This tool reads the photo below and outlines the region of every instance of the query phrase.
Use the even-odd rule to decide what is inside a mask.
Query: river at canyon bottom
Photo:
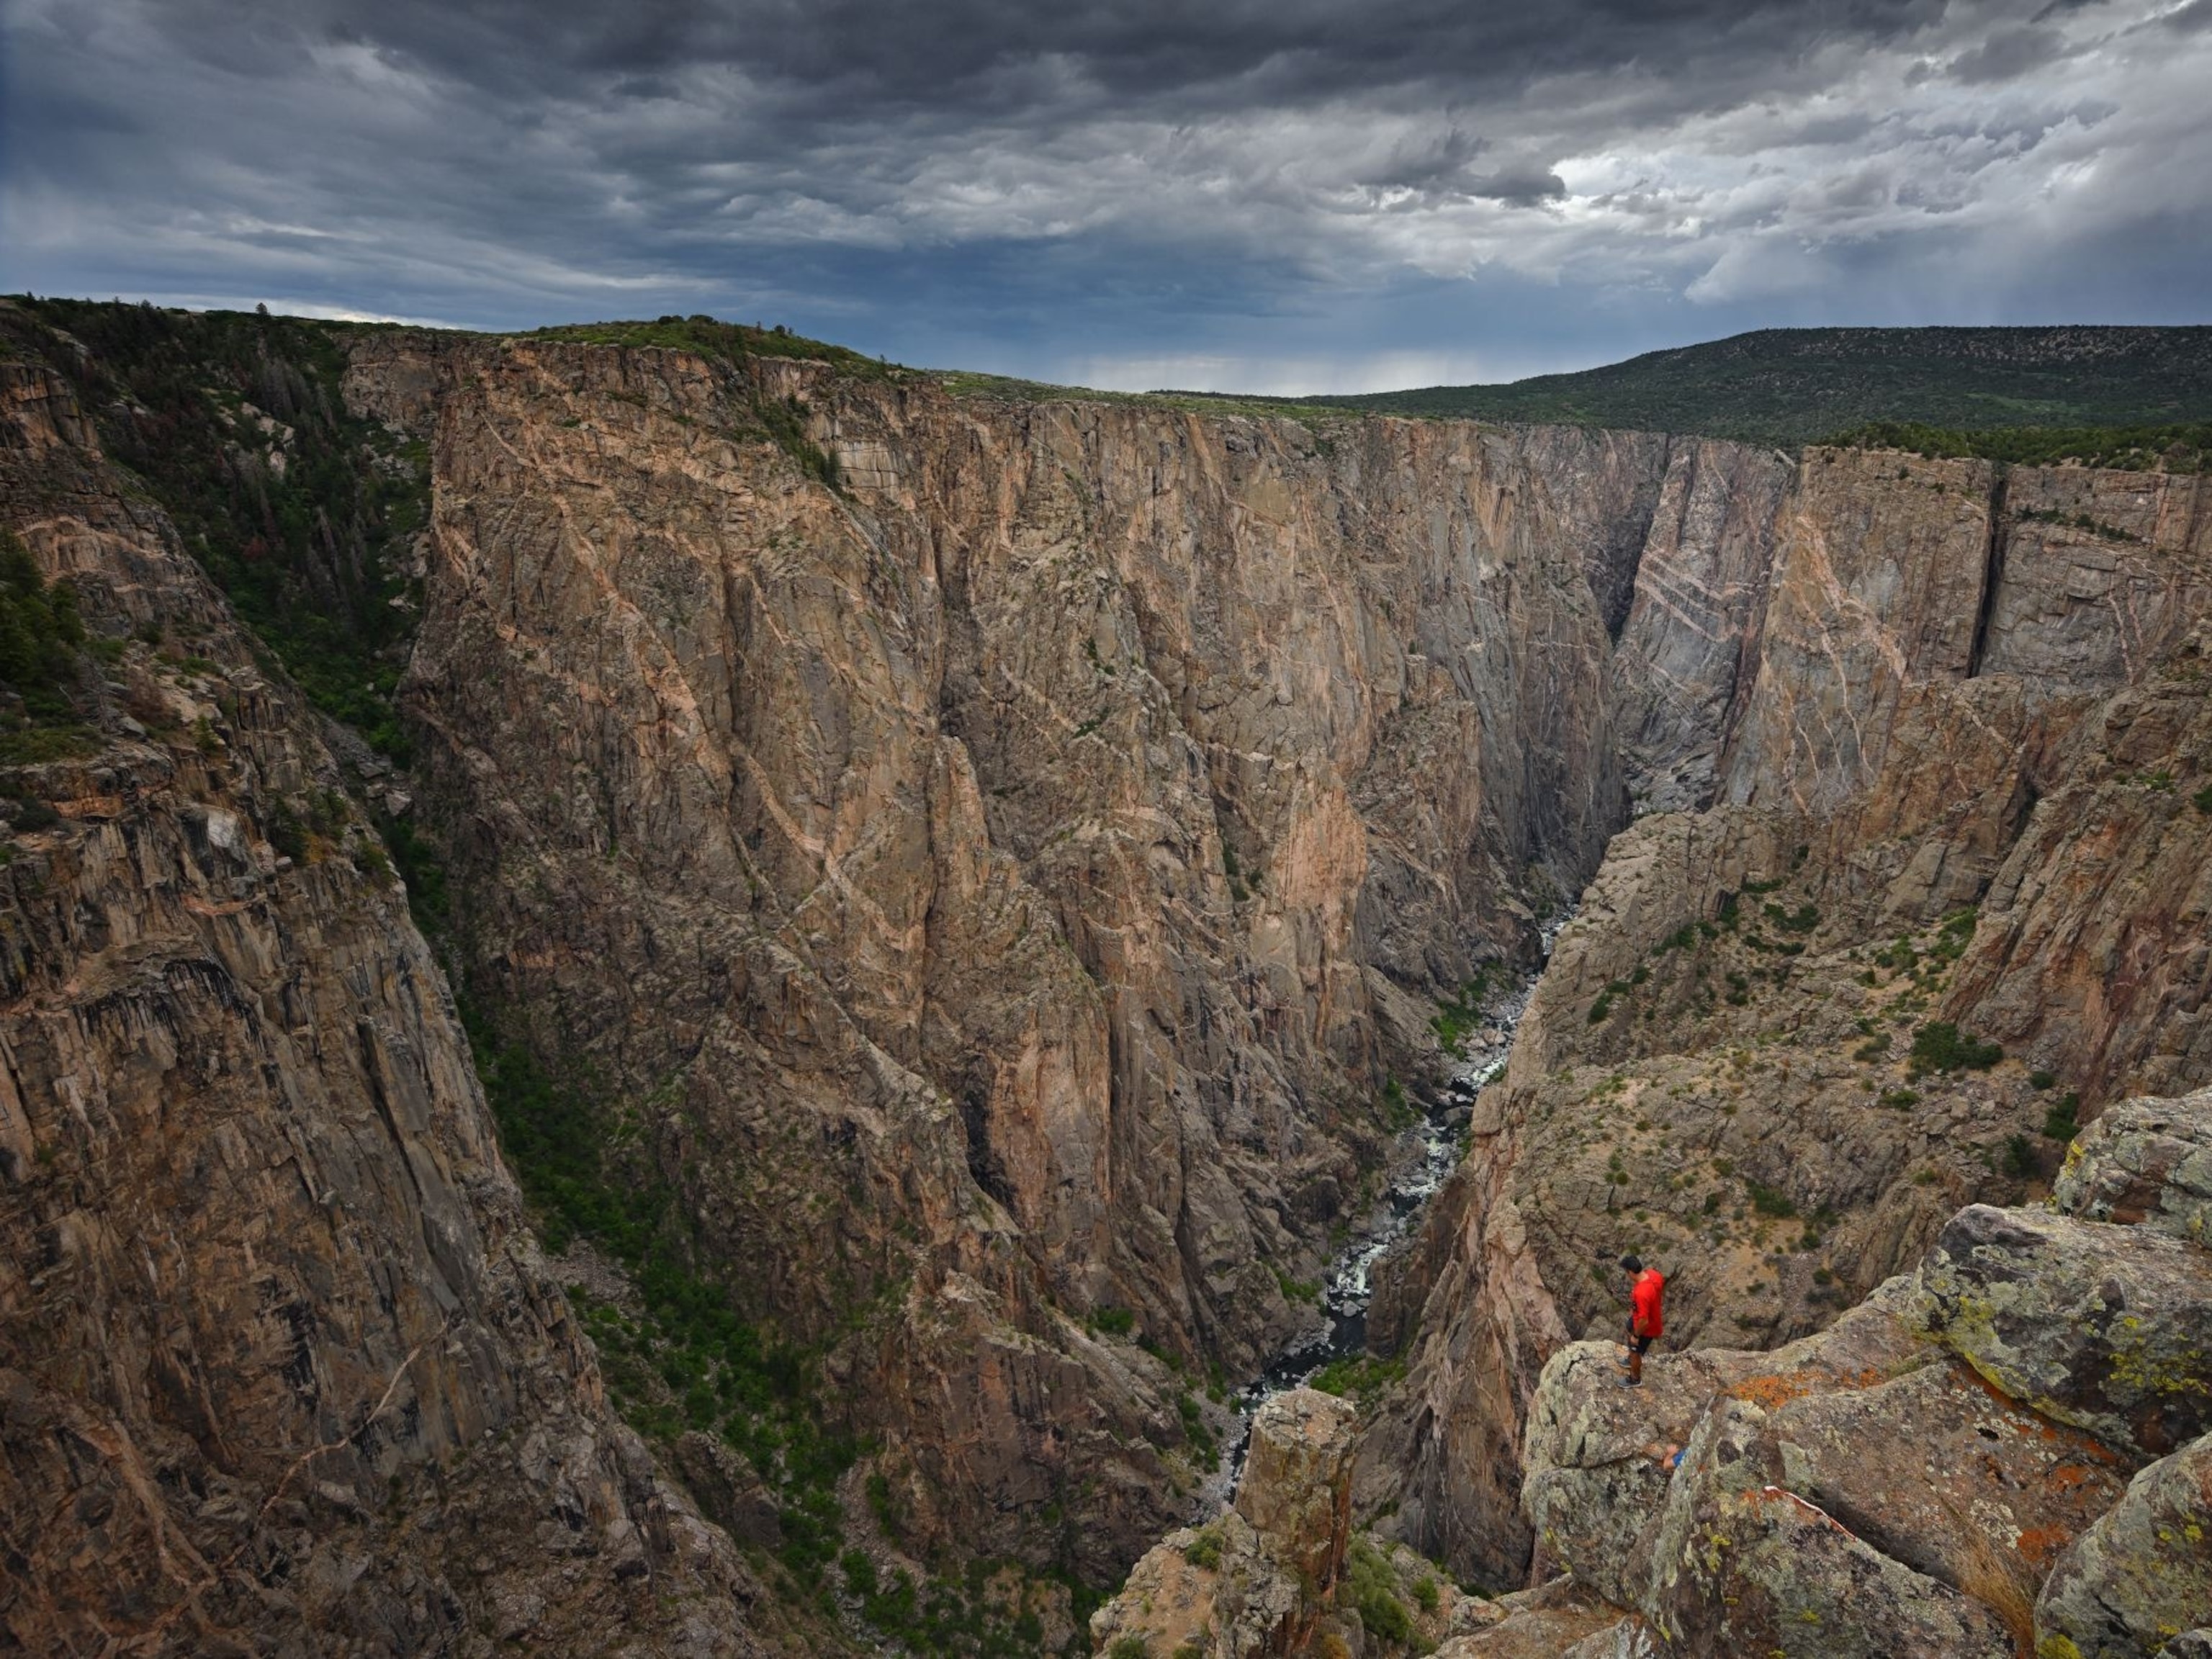
[[[1480,1023],[1451,1066],[1439,1098],[1406,1135],[1412,1145],[1395,1158],[1395,1176],[1328,1267],[1320,1299],[1321,1317],[1287,1344],[1263,1371],[1231,1398],[1233,1420],[1224,1442],[1222,1464],[1200,1487],[1197,1519],[1219,1513],[1231,1501],[1243,1466],[1253,1415],[1269,1397],[1308,1382],[1317,1372],[1338,1360],[1359,1357],[1366,1352],[1366,1324],[1376,1265],[1419,1226],[1428,1206],[1455,1167],[1464,1150],[1473,1107],[1480,1093],[1503,1073],[1516,1030],[1571,910],[1543,925],[1540,964],[1518,985],[1483,1000]]]

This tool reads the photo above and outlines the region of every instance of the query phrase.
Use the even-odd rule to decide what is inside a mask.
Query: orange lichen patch
[[[1771,1410],[1796,1399],[1819,1393],[1852,1391],[1874,1387],[1890,1379],[1879,1368],[1869,1366],[1854,1372],[1838,1372],[1815,1368],[1785,1373],[1764,1374],[1740,1380],[1723,1391],[1726,1397],[1740,1400]]]
[[[2091,1480],[2096,1472],[2079,1463],[2062,1463],[2053,1467],[2047,1478],[2049,1485],[2061,1491],[2071,1490]]]
[[[1811,1382],[1805,1372],[1788,1376],[1771,1374],[1745,1378],[1725,1389],[1725,1396],[1747,1401],[1771,1410],[1812,1392]]]
[[[1987,1394],[2002,1411],[2011,1426],[2022,1434],[2033,1434],[2049,1443],[2063,1443],[2084,1460],[2108,1468],[2123,1466],[2123,1458],[2085,1431],[2056,1421],[2008,1395],[1977,1370],[1962,1364],[1958,1373]],[[2070,1485],[2087,1478],[2085,1472],[2076,1471]]]
[[[2029,1527],[2020,1533],[2014,1547],[2019,1554],[2039,1571],[2047,1571],[2059,1553],[2072,1542],[2077,1534],[2071,1529],[2056,1526]]]

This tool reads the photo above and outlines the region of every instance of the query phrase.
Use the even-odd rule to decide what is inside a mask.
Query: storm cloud
[[[564,0],[10,0],[0,136],[0,283],[18,289],[410,317],[489,327],[681,310],[782,322],[898,359],[1107,385],[1316,390],[1513,376],[1776,322],[2207,321],[2212,249],[2212,36],[2206,0],[2021,6],[1924,0],[1564,0],[1553,4],[1119,0],[1071,7],[988,0],[653,0],[620,6]]]

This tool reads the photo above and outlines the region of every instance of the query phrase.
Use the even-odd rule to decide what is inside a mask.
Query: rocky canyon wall
[[[1360,1516],[1470,1576],[1517,1578],[1533,1543],[1519,1507],[1522,1419],[1546,1358],[1615,1311],[1593,1263],[1632,1245],[1675,1265],[1678,1338],[1766,1346],[1808,1334],[1919,1255],[1960,1204],[2017,1198],[2049,1173],[2048,1109],[2206,1080],[2206,638],[2212,535],[2197,479],[2051,470],[1451,422],[1247,419],[1137,403],[957,397],[931,377],[786,359],[379,330],[347,337],[344,402],[425,457],[431,514],[402,603],[418,617],[398,696],[413,757],[380,795],[448,918],[438,940],[491,1053],[519,1054],[597,1174],[636,1196],[685,1287],[801,1370],[862,1453],[836,1501],[913,1562],[1006,1556],[1109,1581],[1186,1514],[1210,1458],[1204,1378],[1248,1376],[1304,1318],[1312,1280],[1442,1056],[1432,1017],[1486,962],[1534,963],[1539,918],[1588,886],[1455,1177],[1383,1298],[1410,1368],[1360,1455]],[[609,1411],[600,1379],[642,1355],[619,1273],[586,1244],[551,1262],[532,1241],[455,1010],[337,748],[99,442],[64,368],[11,363],[0,509],[107,640],[82,751],[5,772],[58,816],[12,842],[0,1145],[15,1231],[6,1297],[13,1630],[33,1647],[112,1626],[249,1646],[341,1627],[368,1650],[489,1638],[743,1650],[767,1626],[755,1573]],[[714,1443],[738,1361],[695,1375],[666,1365],[661,1449],[733,1527],[748,1474]],[[1915,1071],[1916,1034],[1947,1021],[1959,1043]],[[68,1512],[34,1560],[18,1521]]]
[[[425,734],[423,809],[442,830],[467,925],[470,970],[563,1064],[586,1058],[639,1116],[653,1159],[757,1312],[812,1340],[842,1340],[857,1413],[901,1445],[917,1525],[985,1524],[993,1547],[1036,1547],[1028,1521],[1048,1504],[1083,1515],[1094,1569],[1124,1559],[1174,1513],[1185,1482],[1164,1368],[1085,1322],[1126,1309],[1150,1343],[1188,1362],[1248,1372],[1302,1316],[1285,1286],[1313,1273],[1389,1131],[1387,1085],[1432,1062],[1431,1012],[1482,957],[1526,954],[1529,906],[1578,887],[1627,813],[1606,665],[1671,447],[1661,439],[1368,422],[1317,435],[1293,423],[1206,420],[1137,406],[959,402],[922,380],[856,378],[769,360],[738,371],[677,353],[396,337],[360,349],[348,384],[356,404],[434,436],[434,551],[406,702]],[[761,434],[795,413],[841,468],[832,489]],[[871,1300],[884,1311],[856,1341],[835,1333]]]
[[[658,1476],[651,1453],[607,1412],[594,1356],[529,1233],[441,978],[313,719],[244,631],[138,484],[109,463],[70,385],[43,366],[0,361],[0,527],[27,546],[42,575],[70,583],[98,652],[77,723],[8,730],[0,915],[0,1641],[38,1654],[463,1651],[522,1638],[570,1651],[757,1652],[742,1611],[757,1588],[728,1540]],[[319,826],[290,857],[275,847],[308,820]]]
[[[1771,472],[1730,483],[1720,500],[1776,504],[1764,539],[1720,506],[1656,523],[1614,669],[1633,781],[1650,811],[1615,839],[1522,1025],[1507,1078],[1477,1107],[1474,1149],[1385,1298],[1400,1326],[1415,1325],[1409,1380],[1365,1451],[1365,1501],[1400,1501],[1399,1529],[1459,1567],[1511,1581],[1526,1568],[1531,1534],[1518,1504],[1520,1432],[1539,1367],[1571,1335],[1603,1333],[1626,1316],[1614,1257],[1635,1249],[1673,1275],[1671,1344],[1774,1342],[1806,1334],[1917,1258],[1959,1202],[2017,1200],[2049,1177],[2072,1123],[2122,1093],[2189,1089],[2212,1076],[2206,921],[2212,902],[2212,708],[2205,682],[2212,532],[2201,480],[1814,450],[1778,489]]]

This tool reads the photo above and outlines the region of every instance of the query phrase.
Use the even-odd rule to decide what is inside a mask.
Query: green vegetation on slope
[[[82,678],[85,632],[77,614],[74,593],[65,583],[46,584],[32,556],[12,532],[0,531],[0,764],[33,763],[83,751],[90,747],[90,732],[78,723],[75,693]]]
[[[1969,431],[1942,428],[1913,422],[1875,422],[1833,436],[1829,441],[1838,447],[1905,450],[1929,458],[1974,458],[2026,465],[2077,465],[2111,469],[2192,473],[2203,471],[2212,452],[2212,423],[2094,428],[2012,428]]]
[[[683,1210],[646,1161],[626,1157],[631,1138],[619,1115],[604,1109],[586,1089],[552,1077],[521,1045],[501,1042],[478,1011],[464,1000],[463,1013],[505,1152],[534,1209],[547,1249],[561,1254],[581,1237],[622,1266],[643,1308],[640,1316],[579,1297],[583,1319],[599,1349],[611,1400],[633,1428],[665,1443],[692,1430],[717,1435],[747,1458],[777,1500],[782,1539],[778,1558],[804,1589],[818,1596],[842,1542],[835,1483],[857,1455],[852,1439],[828,1425],[814,1389],[814,1358],[775,1340],[733,1313],[729,1295],[692,1267]]]
[[[2160,328],[1825,328],[1762,331],[1705,343],[1646,354],[1614,365],[1492,386],[1441,386],[1382,393],[1261,400],[1276,406],[1668,431],[1784,445],[1812,443],[1878,422],[1913,422],[1958,434],[2008,428],[2131,428],[2201,421],[2212,414],[2212,326]]]
[[[731,362],[747,356],[816,360],[828,362],[842,374],[861,379],[890,379],[906,372],[896,366],[840,346],[797,335],[781,325],[769,327],[728,323],[702,313],[686,317],[667,314],[653,320],[615,321],[548,326],[511,337],[580,343],[684,350]]]
[[[356,728],[374,747],[404,761],[407,746],[392,701],[414,623],[401,555],[428,520],[428,458],[423,447],[346,414],[341,392],[345,325],[235,313],[191,313],[87,301],[19,299],[0,314],[0,334],[18,355],[42,356],[75,385],[110,457],[134,472],[176,525],[185,545],[321,711]]]

